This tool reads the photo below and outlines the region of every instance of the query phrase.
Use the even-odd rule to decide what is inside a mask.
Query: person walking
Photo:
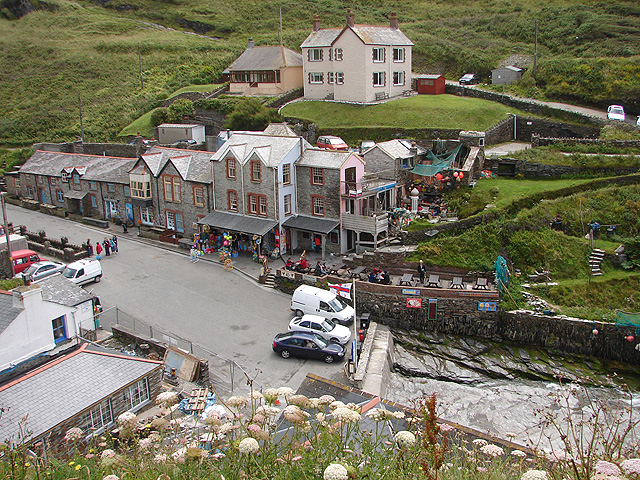
[[[87,252],[89,258],[90,257],[93,255],[93,247],[90,239],[88,239],[86,244],[87,248]]]
[[[106,237],[105,236],[103,243],[103,247],[105,252],[105,256],[110,256],[110,247],[111,249],[110,240]]]
[[[111,241],[112,241],[112,243],[111,245],[113,253],[118,253],[118,239],[116,235],[114,234]]]
[[[198,251],[195,245],[193,245],[190,250],[190,261],[193,263],[195,263],[199,261]]]
[[[418,270],[417,268],[420,281],[420,284],[424,284],[425,277],[426,271],[426,267],[423,262],[423,260],[419,260]]]
[[[101,259],[102,247],[99,241],[98,242],[97,240],[95,249],[96,253],[96,257],[99,261]]]

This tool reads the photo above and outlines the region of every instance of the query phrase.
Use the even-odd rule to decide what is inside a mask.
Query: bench
[[[428,279],[427,282],[427,286],[430,287],[435,288],[439,288],[440,286],[440,279],[439,275],[435,274],[430,274]]]
[[[398,282],[398,286],[404,286],[402,285],[411,286],[416,286],[413,282],[413,275],[409,273],[407,273],[402,275]]]
[[[376,101],[377,100],[381,100],[388,99],[389,97],[387,92],[379,92],[375,94]]]
[[[109,223],[107,220],[103,220],[89,217],[83,217],[82,219],[82,223],[103,228],[109,228]]]
[[[453,277],[453,279],[449,287],[451,289],[464,289],[464,283],[462,278],[460,277]]]
[[[485,278],[481,277],[476,280],[474,287],[473,285],[473,289],[477,290],[481,289],[483,290],[487,290],[488,288],[488,280]]]

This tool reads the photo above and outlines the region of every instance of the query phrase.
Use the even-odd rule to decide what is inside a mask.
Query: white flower
[[[123,412],[117,419],[117,424],[120,430],[120,436],[127,437],[133,434],[133,433],[138,427],[138,421],[136,415],[130,412]]]
[[[347,470],[343,465],[339,464],[331,464],[326,467],[323,476],[324,480],[348,480],[348,474]]]
[[[475,439],[474,441],[473,439],[473,444],[479,447],[481,447],[489,444],[488,443],[486,440],[482,439]]]
[[[302,408],[307,408],[309,405],[309,400],[306,396],[297,394],[290,396],[287,400],[288,404],[291,405],[296,405]]]
[[[387,411],[382,409],[376,408],[375,408],[368,410],[365,414],[365,416],[376,422],[383,421],[387,419]]]
[[[449,432],[454,430],[454,427],[451,426],[447,424],[439,424],[439,430],[442,432]]]
[[[633,459],[628,459],[621,462],[620,466],[626,475],[630,475],[634,474],[636,475],[640,475],[640,459],[635,458]]]
[[[252,400],[262,400],[264,397],[262,393],[256,390],[252,390],[254,391],[251,391],[250,395],[249,395]]]
[[[529,470],[521,476],[521,480],[548,480],[549,478],[546,471],[540,470]]]
[[[282,396],[286,399],[295,394],[294,390],[289,387],[280,387],[278,390],[278,395]]]
[[[245,397],[239,396],[232,396],[227,400],[226,404],[231,407],[240,408],[244,406],[248,403],[248,401]]]
[[[276,407],[270,406],[260,406],[256,409],[256,413],[264,415],[266,417],[273,417],[277,416],[280,412],[280,411],[281,410]]]
[[[493,457],[501,456],[504,455],[504,450],[500,447],[496,445],[492,444],[488,444],[481,447],[480,450],[483,454]]]
[[[398,419],[404,419],[405,417],[405,413],[401,411],[396,411],[392,413],[393,418]]]
[[[335,419],[343,423],[355,423],[359,421],[361,417],[360,413],[345,406],[346,407],[339,407],[333,410],[332,414]]]
[[[513,450],[511,453],[512,456],[523,458],[527,456],[528,455],[524,452],[520,450]]]
[[[595,472],[600,474],[612,476],[618,476],[622,475],[620,468],[616,465],[610,462],[601,460],[596,463],[594,468]]]
[[[267,388],[266,390],[265,388],[264,395],[267,396],[273,396],[277,397],[279,394],[278,389],[272,388]]]
[[[156,398],[156,404],[161,405],[165,407],[170,407],[178,403],[178,395],[174,392],[161,392]]]
[[[408,449],[413,447],[416,443],[416,439],[415,435],[411,432],[407,431],[400,431],[395,434],[395,438],[396,442],[401,449]]]
[[[299,424],[305,421],[309,414],[305,412],[296,405],[289,405],[283,410],[283,415],[287,421],[293,423],[297,423]]]
[[[73,427],[68,430],[67,431],[65,437],[64,437],[66,441],[76,441],[80,440],[83,436],[84,435],[82,430],[81,429],[76,427]]]
[[[153,462],[156,463],[163,463],[167,461],[167,455],[165,454],[158,454],[154,457]]]
[[[345,407],[345,404],[341,401],[337,400],[333,402],[332,401],[330,405],[329,403],[329,408],[330,410],[334,410],[337,408],[341,407]]]
[[[239,445],[239,452],[242,454],[253,454],[259,452],[259,443],[255,439],[251,437],[247,437],[242,440]]]
[[[322,395],[318,400],[320,405],[328,405],[334,402],[335,400],[335,398],[333,396],[329,395]]]
[[[222,425],[219,430],[219,434],[221,435],[225,435],[230,432],[238,428],[240,428],[239,427],[230,422],[229,422]]]
[[[110,475],[106,475],[108,476],[103,477],[103,480],[119,480],[121,479],[117,476],[112,474]]]

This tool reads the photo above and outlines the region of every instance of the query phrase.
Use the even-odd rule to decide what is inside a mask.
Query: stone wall
[[[497,124],[487,129],[486,133],[485,141],[487,145],[503,143],[512,141],[531,142],[534,135],[546,137],[547,136],[566,138],[598,137],[600,130],[600,126],[568,123],[560,121],[517,115],[514,122],[513,116],[504,119]]]
[[[640,148],[640,140],[606,140],[595,138],[556,137],[558,136],[550,137],[534,134],[531,138],[532,147],[554,145],[560,143],[566,145],[604,145],[616,148]]]

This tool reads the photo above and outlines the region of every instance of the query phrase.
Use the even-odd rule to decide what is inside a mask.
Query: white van
[[[306,314],[318,315],[341,324],[347,324],[353,321],[354,313],[354,309],[350,306],[340,297],[329,291],[307,285],[302,285],[295,290],[293,294],[290,308],[299,316]]]
[[[102,274],[102,269],[99,260],[83,259],[70,264],[63,270],[62,275],[75,283],[80,285],[91,282],[91,281],[100,282]]]

